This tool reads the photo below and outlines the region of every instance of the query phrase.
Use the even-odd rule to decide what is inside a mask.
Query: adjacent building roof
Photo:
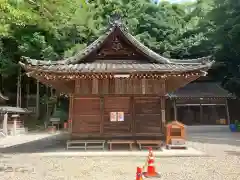
[[[211,61],[211,56],[201,58],[180,60],[181,59],[172,59],[164,57],[156,53],[143,44],[127,31],[127,28],[119,21],[115,21],[113,25],[102,35],[96,40],[84,49],[82,50],[74,56],[67,58],[63,60],[55,61],[47,61],[32,59],[27,57],[23,57],[23,62],[19,64],[26,69],[35,71],[39,71],[70,72],[108,72],[143,71],[180,71],[204,70],[208,70],[212,65],[215,61]],[[130,44],[140,52],[150,59],[152,61],[148,63],[126,63],[128,62],[122,64],[116,63],[97,62],[89,63],[84,62],[84,58],[94,51],[100,48],[109,36],[118,30]]]
[[[0,92],[0,99],[5,100],[9,100],[9,98],[5,96]]]
[[[212,82],[193,82],[195,83],[191,83],[179,89],[172,93],[168,94],[170,98],[214,98],[234,98],[235,96],[223,88],[221,87],[220,83]]]
[[[3,113],[7,113],[5,112],[12,113],[17,113],[21,114],[30,113],[30,111],[25,108],[16,107],[6,106],[0,106],[0,114],[2,112]]]

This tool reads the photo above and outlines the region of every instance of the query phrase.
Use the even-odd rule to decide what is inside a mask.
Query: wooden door
[[[161,133],[162,131],[161,109],[161,99],[158,97],[135,97],[134,100],[135,120],[135,125],[136,129],[135,130],[137,134],[145,133],[148,134],[154,134]]]
[[[131,121],[132,123],[131,108],[130,97],[104,97],[104,119],[103,130],[104,134],[108,134],[115,135],[113,134],[120,135],[118,134],[127,135],[131,133]],[[116,121],[112,121],[113,119],[111,121],[111,113],[119,113],[123,112],[123,121],[118,121],[121,120],[117,118]]]
[[[74,101],[74,106],[72,133],[76,133],[83,134],[81,133],[88,134],[92,134],[92,133],[96,134],[100,134],[101,116],[101,102],[99,97],[89,98],[91,97],[87,98],[75,98]]]

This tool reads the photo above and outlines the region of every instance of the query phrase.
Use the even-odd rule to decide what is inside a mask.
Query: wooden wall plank
[[[137,134],[158,134],[162,132],[162,111],[164,106],[161,102],[161,97],[139,97],[129,96],[127,97],[106,96],[102,97],[75,97],[74,101],[73,116],[73,124],[72,133],[79,134],[90,134],[92,133],[102,135],[115,135],[119,134],[127,136],[131,136]],[[110,121],[110,112],[124,112],[124,121],[120,121],[114,122]]]
[[[131,108],[130,105],[130,97],[105,97],[104,100],[105,101],[104,104],[105,104],[104,107],[104,111],[107,113],[114,111],[121,111],[126,113],[130,113]]]
[[[104,98],[102,97],[100,97],[100,107],[101,115],[100,130],[100,131],[101,136],[104,132]]]
[[[105,97],[104,100],[104,134],[108,134],[121,133],[130,134],[131,132],[132,117],[131,112],[131,108],[130,97]],[[124,112],[124,121],[122,122],[111,122],[110,119],[110,113],[113,112]]]
[[[127,79],[125,80],[126,86],[126,94],[133,94],[133,80],[131,79]]]
[[[159,79],[130,79],[120,78],[116,78],[114,79],[84,79],[76,80],[75,93],[79,95],[106,95],[110,94],[121,95],[127,94],[136,95],[150,95],[155,94],[159,96],[165,96],[164,92],[165,92],[163,84],[165,80]]]
[[[75,98],[75,102],[74,109],[75,114],[80,115],[85,115],[100,114],[100,98]]]
[[[111,93],[110,90],[109,86],[110,88],[110,79],[103,79],[102,82],[103,80],[103,85],[102,83],[103,87],[101,87],[103,90],[103,94],[107,94]]]
[[[161,113],[161,101],[160,97],[136,97],[135,99],[134,97],[135,116],[135,120],[136,120],[135,124],[136,128],[136,133],[150,133],[148,134],[155,133],[160,133],[162,132]]]
[[[75,81],[75,92],[74,90],[75,94],[79,94],[80,92],[80,81],[82,80],[78,79],[76,80]]]
[[[72,133],[99,133],[100,135],[101,121],[101,105],[100,98],[76,98],[74,99],[73,118]]]
[[[167,77],[169,78],[165,80],[163,79],[126,79],[122,78],[110,79],[80,79],[75,81],[75,94],[82,95],[107,95],[109,94],[114,95],[112,94],[119,95],[129,94],[136,95],[153,95],[164,96],[167,92],[171,92],[182,86],[183,86],[192,81],[198,78],[197,76],[187,78],[183,76],[179,77]]]
[[[131,110],[132,120],[131,124],[132,130],[131,130],[133,137],[136,133],[136,125],[135,127],[136,123],[136,118],[135,113],[136,115],[135,110],[134,98],[132,95],[130,101],[131,106]]]
[[[141,86],[142,84],[141,88],[141,92],[142,94],[146,94],[146,91],[148,94],[147,85],[147,80],[146,79],[142,79],[141,82]]]
[[[135,98],[135,110],[137,114],[158,114],[160,112],[161,108],[161,102],[160,98],[153,98],[149,97],[151,98],[141,97],[143,98]]]
[[[92,82],[92,94],[99,94],[99,90],[98,92],[99,87],[98,82],[100,80],[96,79],[93,79]]]

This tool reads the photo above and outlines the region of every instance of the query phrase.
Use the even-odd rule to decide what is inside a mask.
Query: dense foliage
[[[219,68],[215,76],[223,81],[230,90],[236,92],[240,89],[239,81],[240,31],[240,2],[237,0],[198,0],[194,2],[176,4],[172,4],[167,1],[162,1],[156,4],[149,0],[90,0],[86,1],[82,0],[0,0],[0,60],[1,88],[4,87],[5,91],[16,91],[16,84],[11,82],[17,82],[17,68],[19,68],[17,63],[22,55],[38,59],[56,60],[72,55],[92,41],[107,27],[109,19],[115,12],[120,13],[132,34],[142,41],[145,44],[157,52],[162,54],[167,57],[178,58],[194,58],[213,54],[218,62],[223,62],[224,66]]]

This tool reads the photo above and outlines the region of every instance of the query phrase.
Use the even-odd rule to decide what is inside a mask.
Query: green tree
[[[206,26],[210,29],[208,32],[208,44],[212,44],[214,54],[216,60],[225,65],[217,70],[216,76],[221,80],[223,80],[223,85],[231,91],[239,95],[240,90],[239,71],[240,46],[239,42],[240,38],[240,2],[235,0],[214,0],[214,7],[205,17],[205,22],[207,21],[209,22],[208,25],[211,24],[211,26]],[[206,23],[201,25],[206,25]]]

